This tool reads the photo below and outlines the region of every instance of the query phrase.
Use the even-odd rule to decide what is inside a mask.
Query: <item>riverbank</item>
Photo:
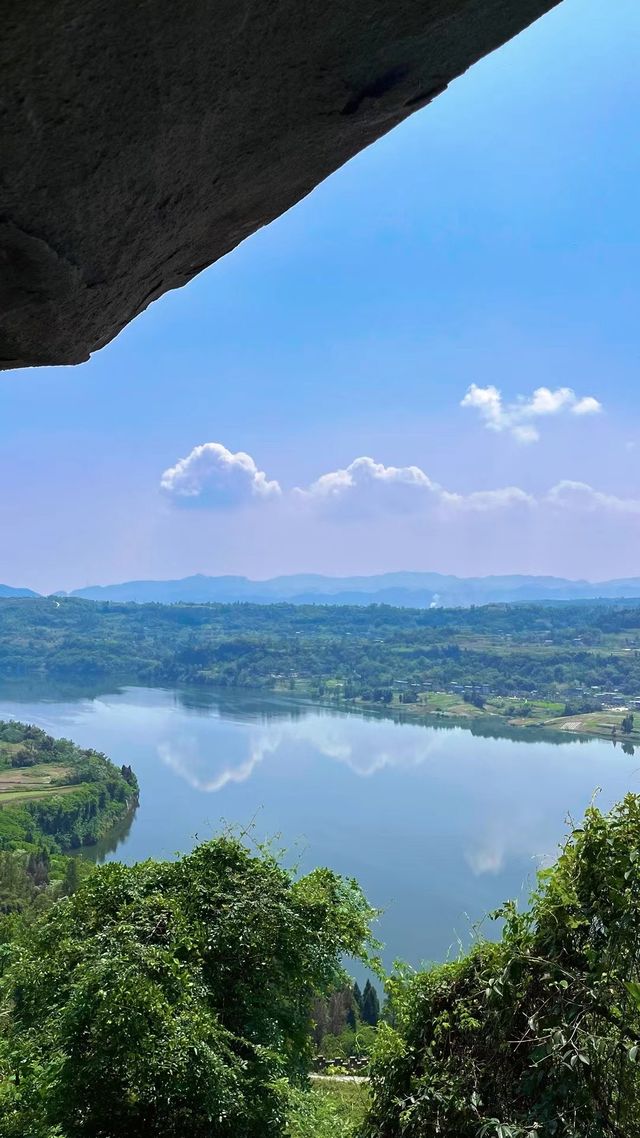
[[[488,728],[492,725],[532,733],[536,731],[557,732],[607,740],[634,748],[640,745],[640,713],[635,714],[627,705],[564,715],[565,704],[559,701],[528,699],[513,697],[489,697],[479,706],[466,700],[461,696],[446,692],[416,693],[415,700],[408,699],[406,692],[394,692],[390,700],[380,703],[358,697],[346,698],[341,694],[339,685],[327,686],[328,690],[323,697],[319,697],[309,690],[304,683],[298,683],[293,691],[290,687],[275,690],[290,696],[301,696],[315,704],[346,710],[357,710],[409,721],[448,722],[469,727],[482,724]],[[629,730],[629,716],[633,720]]]

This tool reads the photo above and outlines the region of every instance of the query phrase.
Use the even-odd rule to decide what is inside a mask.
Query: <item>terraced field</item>
[[[15,766],[9,765],[24,751],[19,744],[0,743],[0,806],[4,803],[13,804],[44,797],[70,793],[84,785],[74,774],[73,768],[67,764],[34,762],[31,766]]]
[[[47,764],[41,763],[25,768],[0,768],[0,790],[20,788],[38,789],[44,786],[49,786],[56,781],[63,786],[72,774],[71,767],[60,764]]]

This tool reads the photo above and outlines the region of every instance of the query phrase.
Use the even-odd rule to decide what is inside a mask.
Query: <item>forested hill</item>
[[[318,687],[327,681],[341,682],[346,693],[400,683],[442,687],[452,683],[475,684],[480,680],[496,692],[553,688],[561,691],[575,684],[636,694],[640,689],[640,606],[588,605],[497,605],[466,609],[397,609],[390,606],[200,605],[149,605],[98,603],[72,598],[0,599],[0,676],[4,678],[41,677],[90,681],[105,678],[148,683],[196,683],[274,688],[293,681]]]

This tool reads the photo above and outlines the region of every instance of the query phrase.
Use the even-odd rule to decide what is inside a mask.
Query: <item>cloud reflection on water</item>
[[[387,768],[411,768],[423,763],[434,753],[441,749],[431,733],[420,726],[411,725],[405,736],[392,721],[356,719],[359,730],[354,738],[353,719],[311,714],[304,719],[263,727],[256,731],[252,726],[243,738],[242,751],[230,761],[227,746],[220,757],[208,747],[203,748],[202,740],[194,734],[162,739],[156,748],[161,761],[194,789],[207,793],[219,792],[231,783],[246,782],[265,758],[277,755],[280,750],[289,754],[293,748],[344,764],[357,776],[367,778]]]
[[[369,803],[384,799],[392,812],[397,795],[423,803],[422,821],[425,831],[454,835],[459,856],[474,879],[497,878],[519,864],[529,884],[537,867],[554,858],[558,840],[559,803],[588,805],[596,780],[586,754],[601,755],[601,747],[586,748],[568,741],[559,749],[544,742],[519,743],[474,737],[461,727],[443,731],[420,723],[399,723],[389,719],[312,710],[293,719],[227,724],[220,733],[210,733],[211,720],[202,722],[202,730],[187,734],[165,721],[166,733],[156,748],[164,765],[196,791],[215,794],[252,779],[260,769],[292,779],[326,761],[346,768],[360,780],[382,779],[383,785],[367,794]],[[388,782],[394,772],[407,777]],[[268,793],[279,793],[277,783]],[[405,826],[417,825],[405,818]],[[382,815],[384,807],[374,806]]]

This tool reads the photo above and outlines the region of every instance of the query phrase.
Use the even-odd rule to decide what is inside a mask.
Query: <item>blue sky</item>
[[[546,572],[585,577],[640,575],[640,420],[637,405],[640,220],[637,207],[640,6],[633,0],[565,0],[557,9],[453,84],[444,95],[335,174],[299,205],[184,288],[163,298],[85,366],[6,373],[0,377],[0,474],[5,490],[0,505],[0,581],[47,590],[135,577],[236,572],[259,578],[282,572],[362,573],[404,568],[459,572]],[[486,395],[460,405],[472,383]],[[549,389],[551,400],[533,398],[540,387]]]

